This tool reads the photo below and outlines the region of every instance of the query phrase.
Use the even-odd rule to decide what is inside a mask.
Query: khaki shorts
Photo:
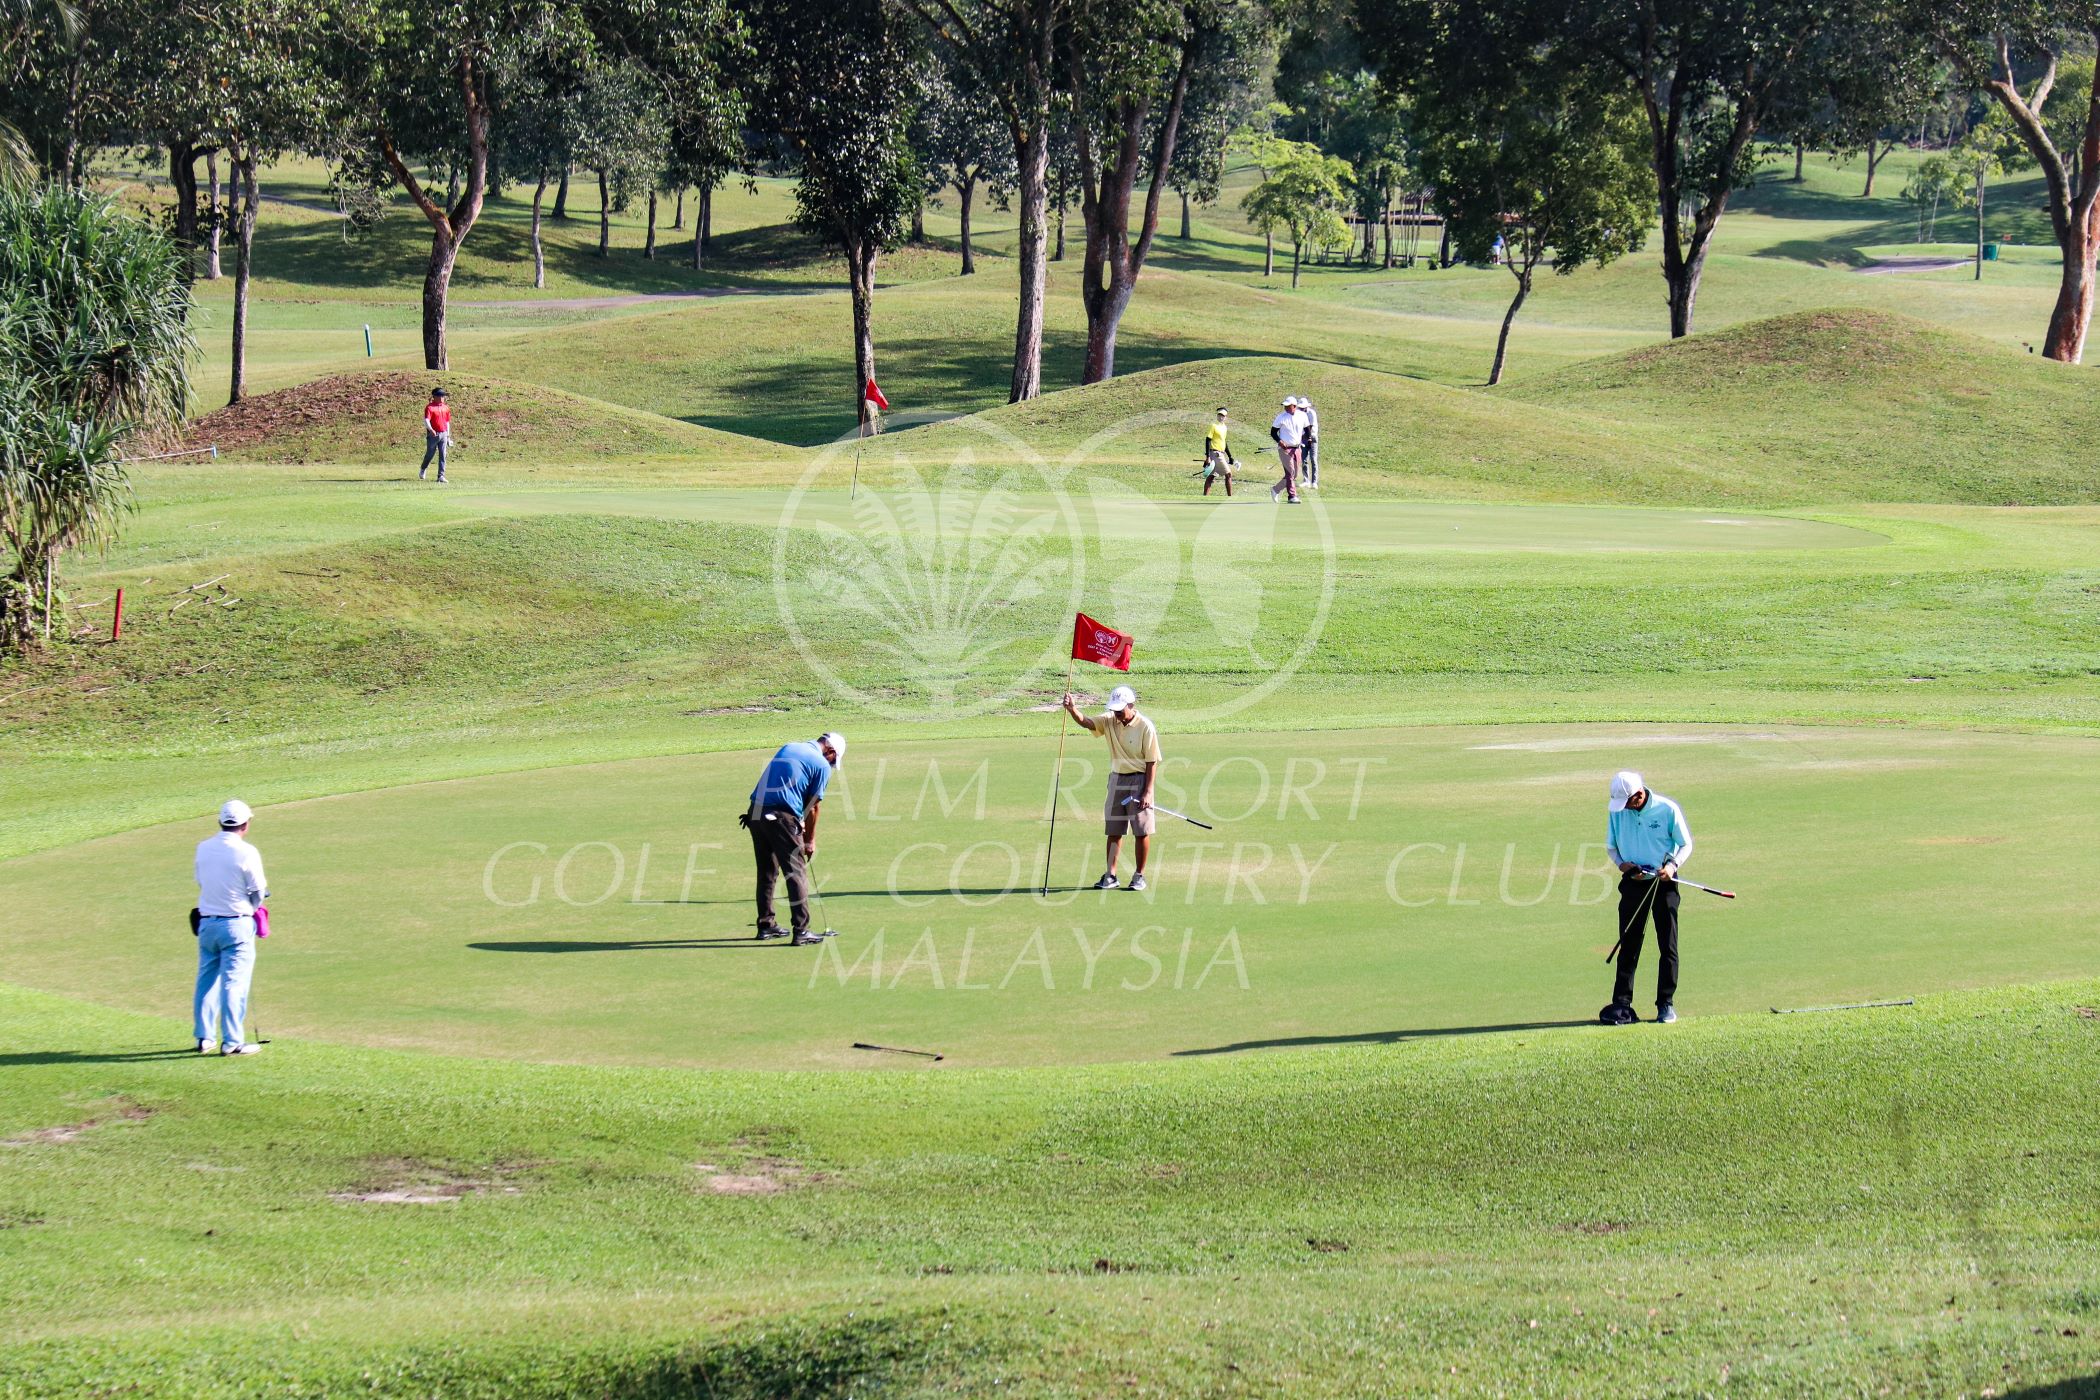
[[[1146,836],[1154,834],[1157,813],[1150,809],[1139,810],[1135,804],[1124,806],[1124,798],[1142,799],[1146,776],[1142,773],[1115,773],[1110,774],[1104,807],[1105,833],[1110,836],[1120,836],[1129,833]]]

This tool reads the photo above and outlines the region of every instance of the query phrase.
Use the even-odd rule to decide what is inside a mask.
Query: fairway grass
[[[144,1389],[160,1395],[741,1396],[881,1394],[1667,1394],[2084,1394],[2096,1375],[2095,1100],[2070,1088],[2091,1079],[2100,983],[1939,996],[1894,1011],[1514,1032],[1120,1067],[847,1075],[577,1069],[402,1054],[280,1038],[252,1062],[170,1055],[177,1024],[0,990],[0,1046],[12,1089],[0,1107],[0,1395],[31,1397]],[[443,1188],[453,1194],[426,1205],[357,1199]],[[27,1137],[94,1120],[64,1142]]]

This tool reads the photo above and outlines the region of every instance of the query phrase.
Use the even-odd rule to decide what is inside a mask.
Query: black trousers
[[[801,822],[790,812],[780,811],[753,818],[750,824],[756,863],[756,889],[757,923],[759,928],[777,928],[774,899],[776,884],[784,875],[788,889],[793,933],[800,934],[809,930],[809,874],[802,842]]]
[[[1658,947],[1657,1005],[1673,1002],[1678,978],[1678,910],[1682,893],[1674,881],[1641,880],[1623,875],[1620,886],[1619,920],[1622,931],[1613,996],[1614,1003],[1631,1006],[1634,996],[1634,979],[1645,942],[1647,925],[1652,916]]]

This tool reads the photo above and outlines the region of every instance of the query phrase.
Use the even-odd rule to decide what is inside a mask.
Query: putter
[[[830,926],[828,919],[828,912],[824,903],[818,878],[812,873],[810,879],[810,887],[812,898],[816,905],[817,921],[823,926],[819,938],[837,937],[837,931]]]
[[[938,1063],[944,1059],[944,1055],[938,1053],[878,1045],[864,1042],[854,1042],[852,1048],[870,1051],[928,1058]]]
[[[1149,804],[1147,809],[1156,811],[1165,815],[1179,819],[1204,830],[1215,830],[1214,826],[1173,810],[1157,806],[1157,804]],[[1121,805],[1128,806],[1137,801],[1136,797],[1126,797]]]
[[[1679,884],[1693,889],[1702,891],[1721,898],[1732,900],[1738,898],[1734,892],[1707,886],[1678,877],[1674,881]]]

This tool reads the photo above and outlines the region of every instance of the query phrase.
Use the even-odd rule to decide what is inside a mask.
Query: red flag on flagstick
[[[1107,626],[1080,612],[1076,617],[1071,657],[1126,672],[1130,669],[1134,638]]]
[[[878,411],[887,411],[890,407],[890,403],[883,394],[875,380],[871,377],[867,380],[864,390],[864,400],[874,405]]]

